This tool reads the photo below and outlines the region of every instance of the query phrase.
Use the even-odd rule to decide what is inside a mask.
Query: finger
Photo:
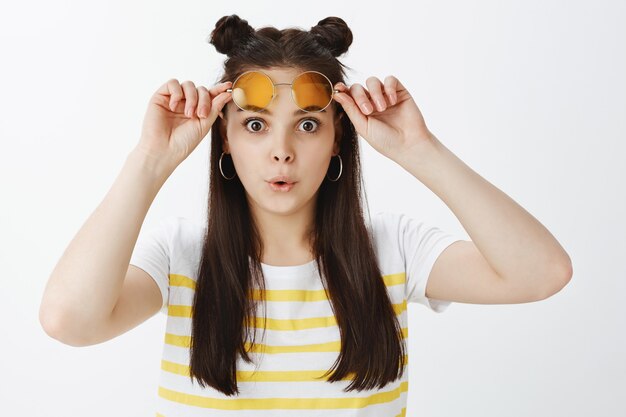
[[[377,109],[381,112],[385,110],[387,106],[386,98],[383,96],[382,85],[381,81],[376,77],[372,77],[367,78],[366,83],[367,87],[371,96],[372,100],[376,105]]]
[[[215,97],[221,94],[231,95],[225,91],[232,86],[232,81],[227,81],[214,85],[210,90],[203,86],[198,87],[198,102],[197,106],[196,113],[199,118],[205,118],[209,117],[213,101]]]
[[[211,98],[209,90],[205,86],[201,86],[197,88],[198,96],[198,103],[196,111],[196,115],[200,118],[206,118],[209,113],[211,106]]]
[[[368,94],[363,86],[359,84],[353,84],[350,88],[350,95],[358,105],[364,114],[368,114],[373,111],[373,107],[368,95]]]
[[[213,97],[224,91],[229,88],[233,86],[231,81],[225,81],[227,82],[220,83],[209,89],[209,94],[210,92],[211,97]]]
[[[397,104],[397,92],[399,85],[399,81],[394,75],[390,75],[386,77],[385,76],[384,85],[385,92],[390,101],[391,106]]]
[[[193,117],[194,112],[198,102],[198,93],[194,83],[188,80],[181,84],[185,98],[185,107],[184,112],[185,116],[189,117]]]
[[[171,111],[175,111],[177,102],[183,98],[183,92],[181,87],[177,79],[174,78],[169,80],[164,84],[157,90],[157,94],[162,95],[169,103],[169,107]]]
[[[347,86],[342,82],[338,82],[334,87],[334,89],[338,90],[341,92],[348,93],[349,95],[349,87]]]
[[[222,110],[226,105],[226,104],[232,100],[232,94],[224,92],[222,93],[221,93],[213,99],[212,104],[211,111],[216,114],[222,111]]]
[[[347,87],[343,86],[337,86],[337,89],[341,91],[334,93],[334,98],[342,107],[354,125],[358,132],[362,132],[366,131],[367,123],[367,117],[363,114],[354,100],[350,95],[350,91]]]
[[[214,123],[222,109],[232,98],[231,93],[223,92],[212,98],[207,116],[203,118],[200,118],[201,123],[208,123],[211,125]]]

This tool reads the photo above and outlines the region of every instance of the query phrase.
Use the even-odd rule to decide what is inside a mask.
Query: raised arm
[[[154,301],[144,300],[148,281],[145,273],[129,267],[130,259],[146,214],[160,188],[175,169],[197,146],[208,133],[222,108],[232,97],[226,91],[230,83],[220,83],[209,89],[202,86],[196,87],[190,80],[181,84],[175,79],[169,79],[151,97],[144,119],[140,141],[127,158],[121,171],[104,199],[84,224],[70,243],[52,273],[46,286],[40,308],[40,321],[47,334],[68,344],[83,345],[108,339],[132,327],[148,316],[154,305],[160,304],[155,287],[151,287]],[[127,272],[132,274],[124,286]]]
[[[128,156],[115,181],[103,200],[85,222],[67,247],[50,276],[43,295],[39,315],[42,326],[49,335],[67,344],[81,345],[84,338],[88,338],[90,331],[100,328],[100,324],[108,320],[119,297],[135,243],[148,210],[167,177],[160,167],[140,153],[133,151]]]

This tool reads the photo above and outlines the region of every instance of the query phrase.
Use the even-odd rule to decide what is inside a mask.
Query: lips
[[[294,186],[295,188],[295,183],[290,183],[292,184],[286,183],[282,183],[278,182],[270,183],[268,181],[268,185],[270,189],[276,192],[289,192]]]
[[[276,176],[266,181],[273,184],[292,184],[296,182],[291,177],[283,175],[279,176]]]

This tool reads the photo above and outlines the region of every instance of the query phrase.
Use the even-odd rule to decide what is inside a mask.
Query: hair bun
[[[255,30],[249,25],[247,20],[241,19],[237,14],[231,14],[233,15],[224,16],[217,21],[213,30],[210,35],[209,43],[213,44],[218,52],[228,55],[230,55],[234,48],[246,42],[254,34]]]
[[[334,57],[338,57],[347,51],[353,40],[352,32],[344,20],[338,17],[332,16],[321,20],[309,30],[316,38],[319,42],[330,50]]]

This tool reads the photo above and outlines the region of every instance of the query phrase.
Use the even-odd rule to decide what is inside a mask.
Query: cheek
[[[329,134],[319,138],[319,140],[311,143],[311,146],[306,147],[309,149],[303,149],[301,153],[301,159],[305,160],[307,166],[311,169],[317,171],[325,169],[327,166],[333,153],[333,149],[334,145],[333,140],[333,136]]]
[[[331,161],[332,151],[331,147],[324,147],[323,149],[319,149],[317,153],[311,153],[307,154],[307,158],[302,165],[306,166],[305,170],[308,171],[310,180],[314,182],[318,185],[324,178],[328,170],[329,165]]]
[[[244,146],[237,146],[237,144],[231,144],[230,148],[232,160],[238,175],[243,183],[253,174],[256,168],[255,152],[252,151]]]

